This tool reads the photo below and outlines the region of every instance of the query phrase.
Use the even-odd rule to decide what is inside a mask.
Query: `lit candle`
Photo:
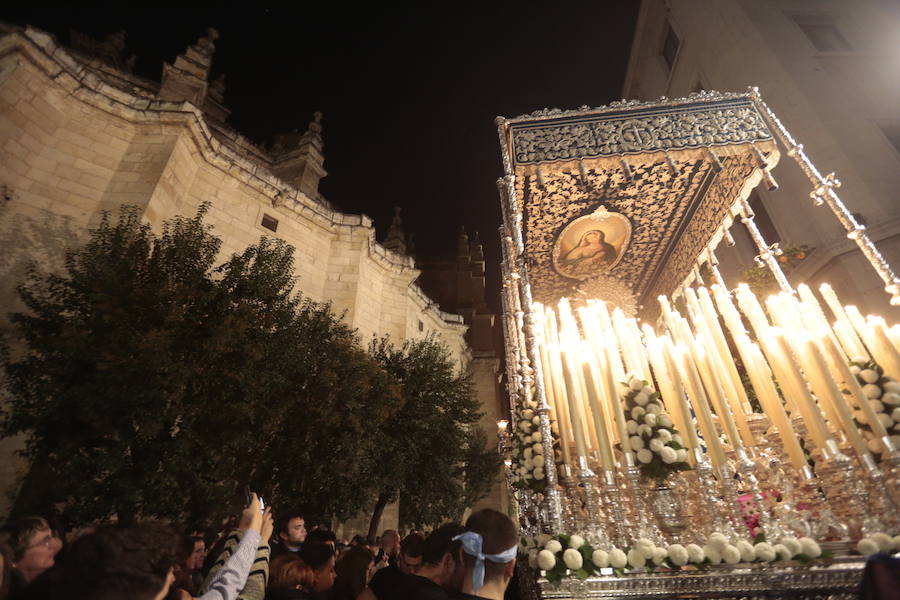
[[[845,358],[836,345],[834,341],[825,331],[820,329],[816,332],[818,341],[824,350],[832,372],[837,373],[842,383],[854,400],[856,405],[864,414],[875,436],[880,439],[888,434],[883,424],[878,418],[869,400],[865,395],[857,379],[850,370]],[[845,397],[841,393],[840,400],[845,403]]]
[[[739,284],[736,291],[738,303],[742,311],[748,318],[755,333],[758,340],[769,325],[764,312],[756,297],[746,284]]]
[[[838,320],[833,324],[832,328],[847,356],[853,359],[861,359],[869,360],[869,354],[856,335],[851,325],[844,321]]]
[[[900,324],[895,324],[888,329],[888,335],[894,347],[900,351]]]
[[[569,413],[575,442],[576,452],[579,457],[588,457],[588,452],[585,440],[583,424],[576,422],[579,417],[579,399],[578,397],[579,387],[572,376],[573,372],[574,364],[571,358],[567,356],[566,349],[560,348],[560,355],[562,362],[564,379],[566,384]]]
[[[708,401],[691,354],[682,346],[676,346],[676,353],[688,389],[688,393],[700,426],[705,444],[713,465],[718,468],[725,464],[726,458],[713,421]]]
[[[583,365],[584,378],[586,383],[591,410],[595,421],[595,429],[598,436],[599,453],[602,466],[606,469],[615,469],[615,463],[612,453],[612,448],[606,427],[606,415],[598,395],[597,376],[597,368],[589,352],[584,352],[585,361]]]
[[[554,386],[554,394],[559,400],[557,407],[560,414],[558,424],[560,432],[560,443],[565,463],[570,465],[570,448],[574,441],[574,435],[568,408],[568,400],[562,368],[555,312],[548,308],[545,312],[546,319],[544,323],[546,339],[548,340],[548,357],[552,374],[552,382]]]
[[[624,454],[628,455],[633,453],[628,442],[629,438],[623,407],[618,390],[618,386],[614,378],[612,369],[607,368],[603,370],[603,375],[606,377],[605,386],[608,396],[609,406],[614,416],[622,450]],[[606,358],[609,363],[611,355],[617,352],[607,340],[602,345],[602,351]]]
[[[893,344],[888,335],[886,324],[883,318],[869,315],[866,322],[874,348],[874,352],[881,357],[879,363],[884,370],[886,375],[890,376],[896,379],[900,377],[900,354]]]
[[[684,434],[684,440],[688,449],[700,448],[699,439],[685,392],[682,378],[679,372],[673,353],[673,346],[671,341],[666,335],[658,340],[665,369],[672,383],[674,390],[673,400],[674,404],[673,416],[677,414],[681,423],[680,431]]]
[[[677,392],[673,379],[666,366],[662,345],[652,328],[645,323],[643,327],[649,358],[655,378],[659,385],[659,391],[661,398],[669,409],[669,413],[678,432],[686,432],[686,425],[683,421],[681,411],[677,409]]]
[[[786,399],[794,395],[796,396],[796,405],[816,446],[821,450],[825,449],[827,440],[831,438],[821,413],[810,393],[790,350],[787,346],[781,331],[775,328],[769,328],[763,333],[762,340],[765,348],[775,356],[770,356],[769,363],[776,371],[781,370],[783,377],[782,381],[787,385]]]
[[[735,413],[742,412],[746,414],[752,413],[752,407],[744,389],[744,386],[733,360],[732,354],[721,326],[708,288],[699,288],[698,293],[699,303],[710,332],[718,350],[718,355],[731,383],[731,388],[735,395],[733,409]],[[739,430],[743,431],[739,423]]]
[[[853,420],[852,415],[841,397],[840,391],[833,380],[829,375],[825,362],[818,348],[809,336],[803,336],[798,340],[799,352],[804,357],[805,371],[816,394],[833,424],[843,430],[848,440],[862,461],[869,454],[866,444]]]
[[[820,285],[819,290],[823,298],[826,302],[837,320],[842,326],[834,328],[847,354],[854,357],[868,356],[864,346],[854,332],[854,328],[849,318],[831,286],[827,282]],[[841,332],[837,333],[840,328]]]
[[[738,345],[752,385],[755,390],[761,406],[778,432],[786,452],[794,467],[799,470],[808,465],[795,430],[790,422],[779,397],[770,372],[759,348],[745,336],[735,337],[735,341]]]

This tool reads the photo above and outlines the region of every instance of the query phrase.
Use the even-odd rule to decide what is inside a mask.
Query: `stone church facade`
[[[493,440],[499,411],[496,353],[474,355],[466,334],[477,319],[443,312],[416,282],[420,273],[412,257],[376,242],[373,222],[365,215],[345,214],[335,209],[318,191],[319,180],[325,176],[321,116],[318,112],[305,132],[279,136],[269,151],[246,139],[227,125],[222,81],[208,82],[216,32],[212,31],[163,68],[162,83],[134,76],[123,58],[123,38],[114,35],[101,42],[73,34],[73,48],[65,48],[43,31],[0,24],[0,313],[0,328],[8,328],[5,314],[20,308],[14,292],[28,262],[36,259],[49,267],[59,265],[66,248],[81,240],[106,210],[115,213],[121,205],[136,205],[154,229],[176,215],[193,215],[203,201],[211,202],[207,219],[223,242],[222,256],[241,251],[264,235],[279,237],[294,247],[298,287],[308,298],[328,302],[364,340],[387,334],[396,341],[421,338],[435,332],[450,349],[461,368],[471,368],[477,376],[475,386],[487,416],[485,426]],[[19,440],[2,440],[0,450],[0,513],[5,512],[6,494],[25,465],[9,459]],[[388,511],[382,526],[396,525],[396,512]]]

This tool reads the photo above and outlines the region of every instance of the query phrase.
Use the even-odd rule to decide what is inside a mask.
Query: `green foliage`
[[[30,312],[10,316],[17,336],[2,347],[3,381],[11,399],[0,421],[2,435],[27,434],[26,456],[34,466],[16,503],[16,512],[60,513],[68,524],[83,524],[116,514],[123,519],[139,516],[203,521],[235,509],[237,492],[249,482],[273,503],[298,504],[323,516],[353,514],[367,503],[366,477],[377,442],[365,434],[389,417],[397,404],[398,388],[384,370],[359,347],[357,336],[324,305],[309,301],[293,291],[293,249],[281,241],[265,238],[216,267],[221,242],[203,221],[206,205],[192,218],[176,217],[156,236],[134,208],[124,209],[115,224],[106,214],[85,245],[69,253],[60,275],[31,270],[18,291]]]
[[[774,276],[768,266],[763,263],[745,268],[742,272],[742,278],[757,296],[766,296],[770,294],[776,294],[781,291]],[[808,257],[813,248],[806,245],[788,244],[782,246],[782,252],[776,259],[783,272],[789,273]]]
[[[400,386],[401,408],[385,421],[377,436],[381,444],[379,471],[372,473],[383,495],[392,500],[400,497],[400,525],[418,527],[435,525],[448,518],[459,518],[464,507],[473,504],[487,493],[499,469],[499,457],[494,449],[489,447],[477,424],[481,416],[477,399],[473,395],[470,374],[455,372],[455,364],[447,347],[431,336],[423,340],[408,342],[398,349],[386,338],[373,340],[369,351]]]

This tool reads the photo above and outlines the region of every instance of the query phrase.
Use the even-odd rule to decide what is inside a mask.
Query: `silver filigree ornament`
[[[635,317],[638,309],[637,300],[629,287],[613,276],[609,275],[601,275],[582,282],[578,287],[577,291],[579,299],[588,300],[601,300],[610,304],[614,308],[619,308],[629,317]]]

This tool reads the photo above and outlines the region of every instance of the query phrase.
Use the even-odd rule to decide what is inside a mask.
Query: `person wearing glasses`
[[[50,526],[46,520],[40,517],[23,517],[8,523],[3,529],[12,550],[10,593],[14,594],[23,589],[38,576],[52,567],[55,562],[55,557],[61,547],[60,541],[55,536]]]

